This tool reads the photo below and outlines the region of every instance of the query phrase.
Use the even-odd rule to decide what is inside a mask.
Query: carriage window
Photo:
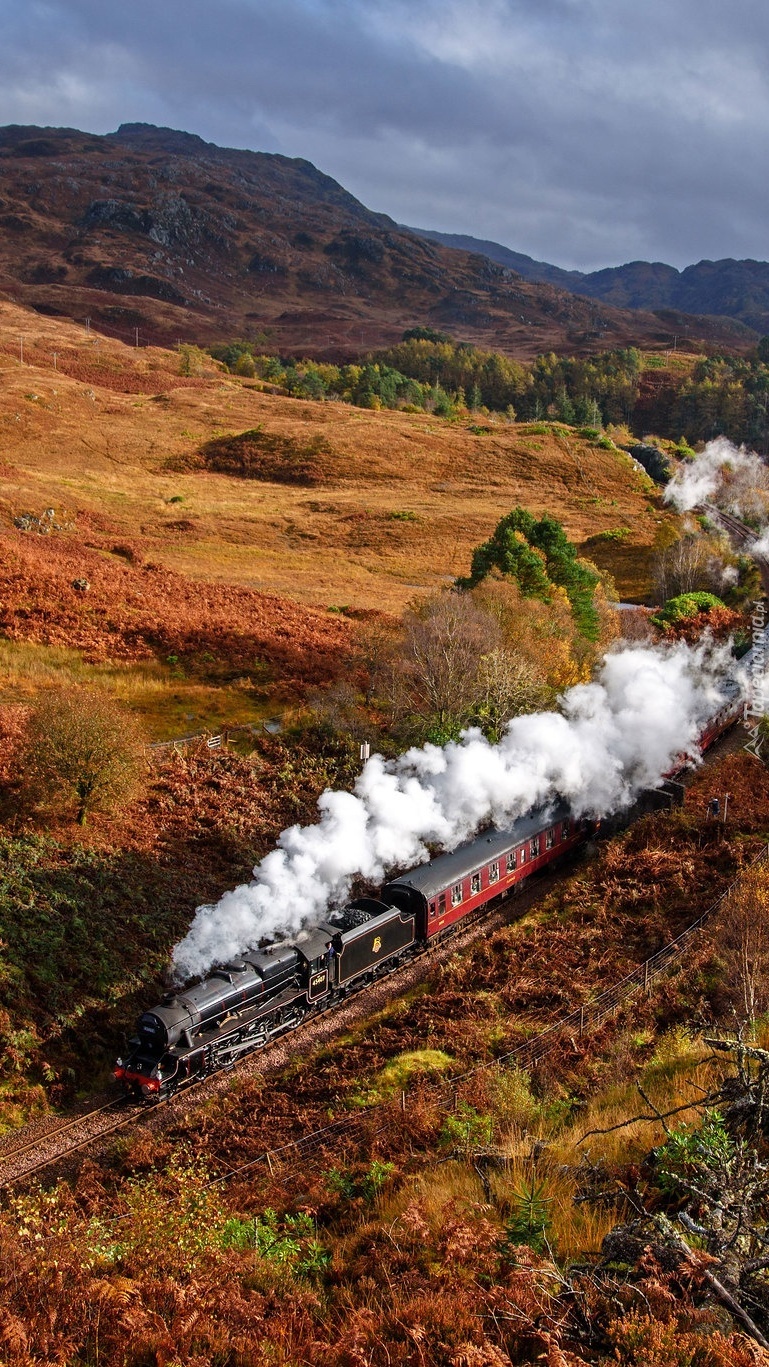
[[[553,848],[555,841],[555,829],[549,829],[546,835],[546,848],[549,849]]]
[[[445,892],[440,895],[439,902],[439,911],[442,916],[445,913],[447,908],[447,897]]]
[[[570,824],[569,820],[564,820],[562,824],[561,831],[561,839],[564,840],[568,839],[570,834]]]
[[[506,854],[506,872],[510,873],[516,870],[516,852]]]
[[[462,884],[460,883],[453,886],[451,892],[451,899],[452,907],[460,905],[463,899],[463,895]]]
[[[479,893],[481,890],[481,874],[480,873],[473,874],[471,878],[471,894]]]
[[[523,845],[520,850],[520,862],[522,866],[525,863],[527,858],[527,846]]]
[[[498,881],[499,877],[499,861],[495,861],[490,863],[488,871],[488,879],[489,883]]]
[[[540,852],[540,836],[534,836],[530,843],[531,855],[533,859],[538,856]]]
[[[437,906],[435,901],[431,901],[429,904],[429,915],[430,919],[434,918],[436,914]]]

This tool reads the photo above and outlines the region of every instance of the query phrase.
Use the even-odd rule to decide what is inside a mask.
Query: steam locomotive
[[[384,884],[379,898],[363,897],[336,911],[289,943],[275,943],[246,953],[216,969],[200,983],[164,997],[160,1004],[140,1015],[126,1058],[118,1060],[114,1072],[127,1094],[155,1103],[266,1045],[273,1038],[297,1027],[307,1017],[333,1008],[353,992],[378,979],[456,930],[463,921],[511,892],[533,874],[573,851],[596,825],[574,817],[564,802],[531,811],[506,829],[491,829]],[[708,721],[698,740],[703,752],[739,718],[742,708],[741,690],[727,685],[726,699]],[[670,776],[685,766],[686,756],[680,756]]]
[[[383,887],[380,898],[362,897],[339,909],[289,943],[278,943],[247,953],[216,969],[199,984],[165,996],[160,1004],[141,1015],[126,1058],[119,1059],[113,1073],[127,1092],[149,1101],[158,1101],[267,1044],[270,1039],[296,1027],[309,1015],[325,1011],[453,932],[466,918],[504,896],[537,871],[573,850],[585,837],[590,823],[573,817],[564,802],[533,811],[505,830],[493,829],[405,873]]]

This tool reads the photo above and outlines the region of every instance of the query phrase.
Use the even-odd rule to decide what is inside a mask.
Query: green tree
[[[577,628],[590,641],[596,640],[599,632],[599,619],[594,597],[601,579],[598,572],[585,561],[580,560],[561,523],[547,513],[538,521],[528,510],[518,507],[499,521],[490,539],[473,552],[470,576],[457,581],[459,588],[473,588],[493,572],[515,580],[525,597],[537,597],[549,602],[556,586],[566,591]]]
[[[234,373],[242,377],[253,378],[256,373],[256,367],[254,359],[250,352],[243,351],[239,356],[234,367]]]

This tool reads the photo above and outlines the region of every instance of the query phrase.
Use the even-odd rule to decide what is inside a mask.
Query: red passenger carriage
[[[447,854],[442,854],[385,885],[381,893],[384,901],[416,916],[419,938],[425,941],[438,936],[462,919],[497,898],[509,893],[516,885],[547,864],[571,850],[584,838],[585,823],[573,817],[565,803],[547,809],[540,809],[518,820],[507,830],[491,829]]]

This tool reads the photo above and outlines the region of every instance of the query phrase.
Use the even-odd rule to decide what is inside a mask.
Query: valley
[[[719,734],[740,708],[726,636],[748,646],[758,573],[703,513],[679,514],[627,448],[639,449],[659,480],[692,474],[699,434],[727,419],[758,432],[765,378],[757,331],[740,320],[618,308],[401,230],[303,159],[226,149],[169,129],[131,123],[106,136],[14,125],[0,130],[0,1160],[0,1356],[10,1362],[115,1367],[509,1367],[541,1360],[552,1367],[759,1367],[767,1315],[760,1241],[765,1199],[750,1189],[726,1255],[717,1219],[685,1257],[661,1221],[713,1216],[686,1183],[718,1193],[766,1159],[762,1117],[769,973],[765,934],[769,776],[740,726]],[[124,1114],[113,1090],[140,1014],[169,999],[174,963],[216,980],[228,1012],[210,1028],[234,1050],[244,1007],[229,996],[245,945],[291,954],[324,907],[382,895],[382,867],[407,877],[480,830],[486,906],[502,886],[486,846],[491,822],[525,822],[536,807],[551,813],[511,867],[553,863],[487,912],[398,965],[370,931],[374,984],[291,1033],[238,1062],[150,1111]],[[325,386],[303,359],[374,366],[382,346],[426,367],[418,400]],[[448,376],[474,343],[529,365],[512,405],[499,355],[474,358],[497,403],[430,369],[432,344]],[[749,466],[759,527],[769,504],[762,466],[725,444],[725,494]],[[424,927],[482,892],[471,865],[424,910]],[[738,1020],[756,1055],[736,1068],[702,1039]],[[724,899],[664,970],[638,968]],[[221,938],[200,961],[176,953],[207,922]],[[79,1146],[45,1168],[72,1120]],[[716,715],[719,742],[700,765],[699,743]],[[309,972],[333,974],[331,940]],[[427,332],[411,350],[395,347],[414,324]],[[733,1308],[706,1278],[731,1278]],[[134,776],[109,788],[110,763]]]

